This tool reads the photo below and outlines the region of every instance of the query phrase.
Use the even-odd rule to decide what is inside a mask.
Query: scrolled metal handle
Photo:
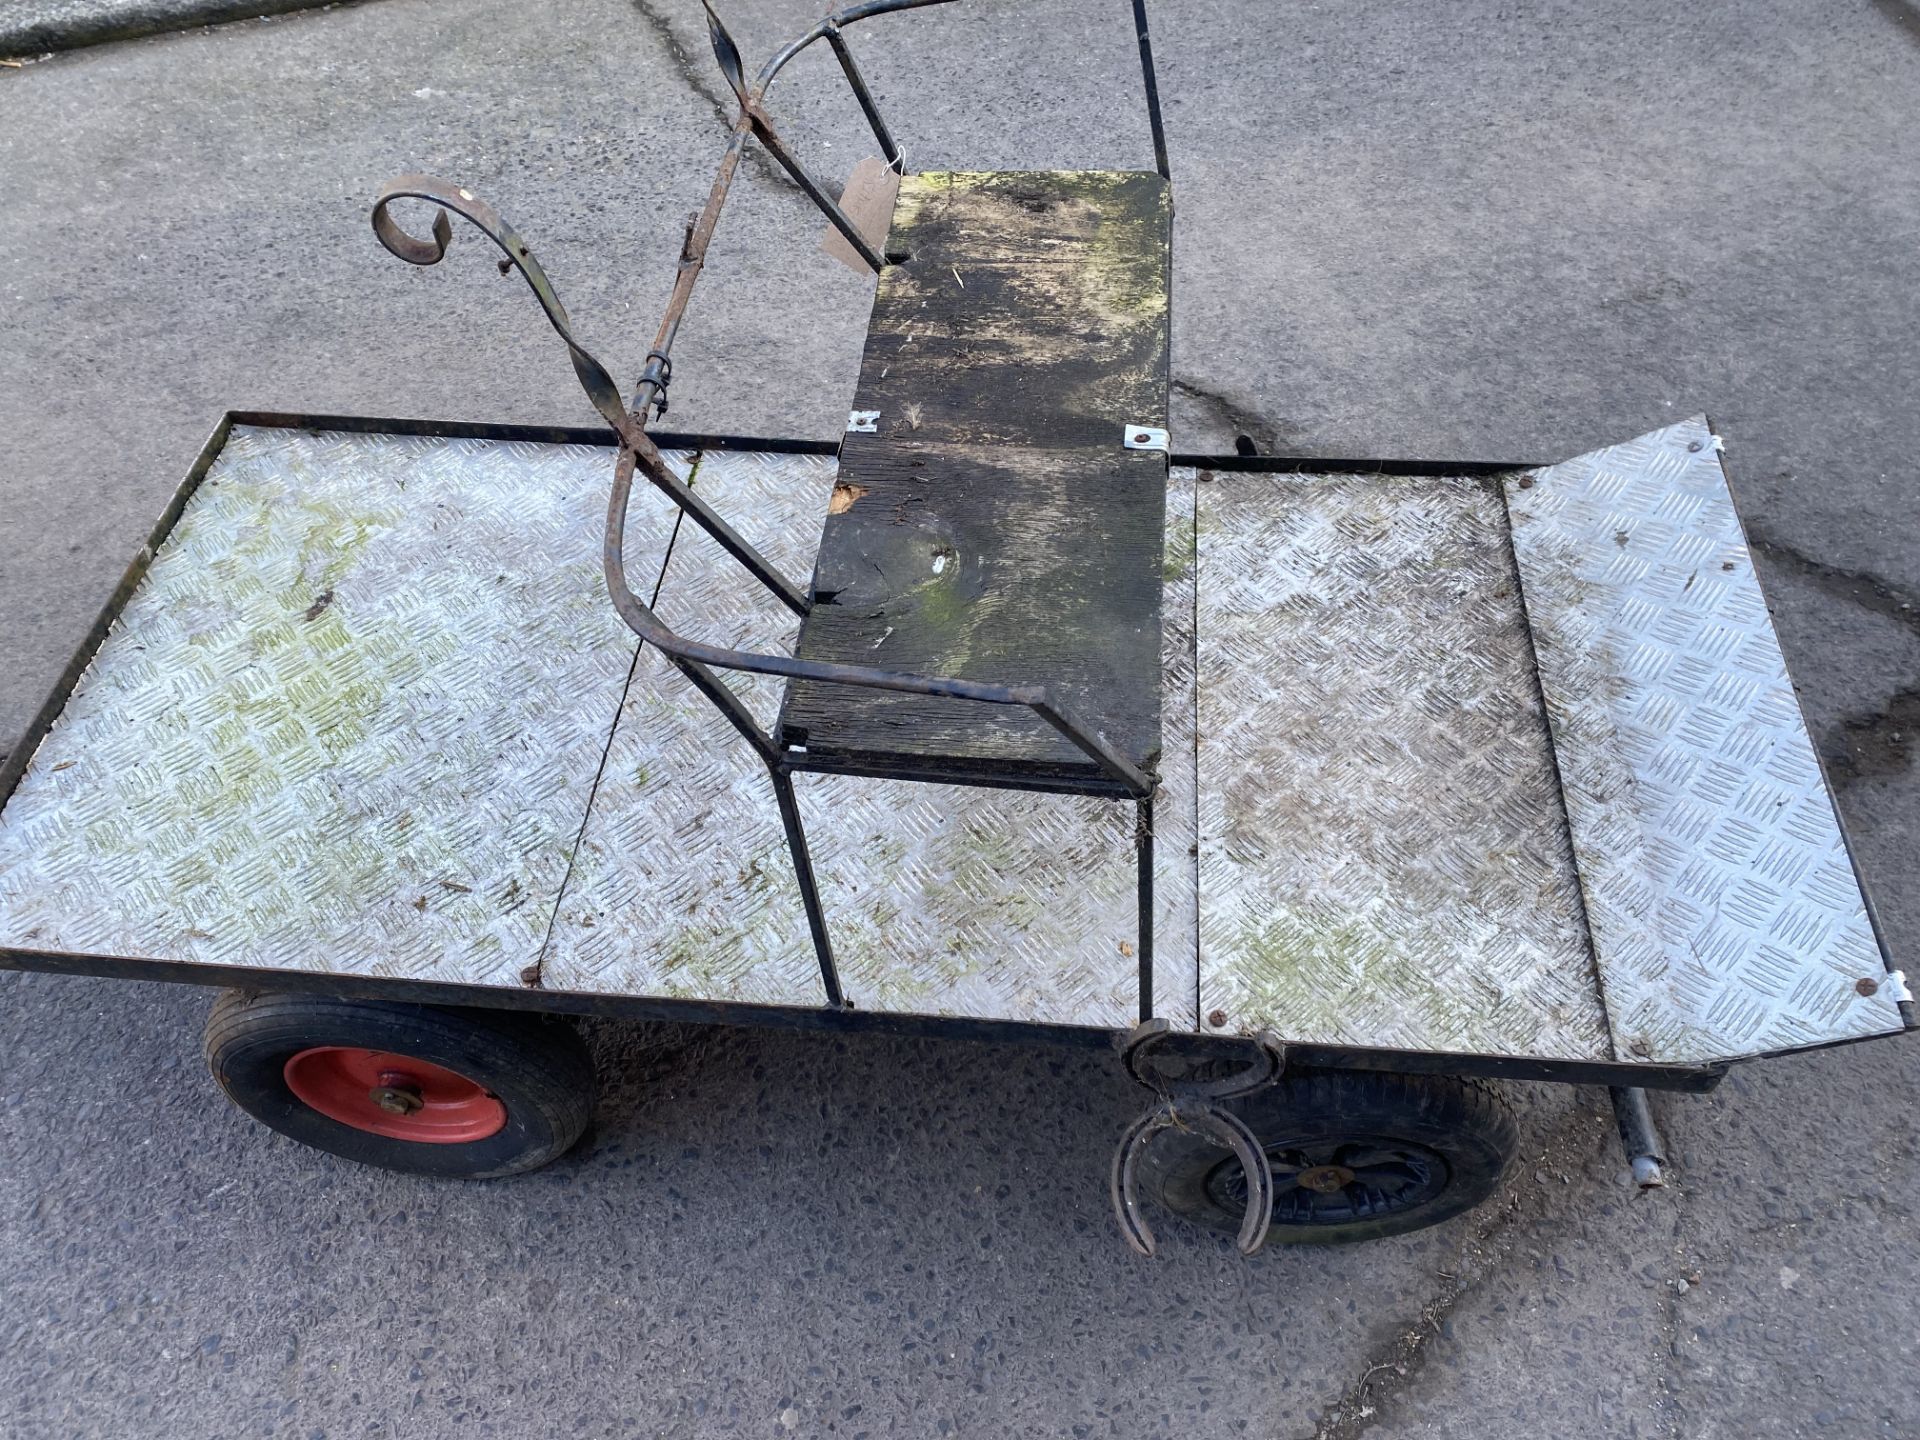
[[[625,441],[638,430],[609,371],[574,338],[566,311],[545,272],[521,236],[494,207],[466,189],[434,177],[408,173],[389,182],[378,195],[372,213],[372,226],[381,244],[399,259],[418,266],[436,265],[445,255],[453,237],[448,211],[458,214],[486,235],[505,255],[501,271],[518,270],[531,288],[552,327],[566,345],[577,377],[593,406]],[[430,240],[419,239],[407,232],[390,213],[394,201],[417,198],[439,205]]]

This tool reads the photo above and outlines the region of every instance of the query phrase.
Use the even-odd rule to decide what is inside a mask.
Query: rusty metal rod
[[[885,266],[884,259],[865,238],[837,202],[830,197],[789,151],[761,112],[755,107],[754,133],[761,143],[805,192],[867,264],[878,274]]]
[[[1157,168],[1162,178],[1170,180],[1169,160],[1146,9],[1146,0],[1132,0],[1145,95]]]
[[[852,53],[839,27],[835,25],[826,30],[827,39],[888,163],[896,170],[901,170],[903,165],[901,153],[881,115]]]
[[[743,113],[738,117],[706,203],[687,231],[676,273],[674,287],[655,334],[652,351],[663,356],[670,354],[682,317],[700,273],[729,188],[752,129],[751,117]],[[659,392],[659,385],[650,368],[637,384],[632,403],[632,409],[643,417]]]
[[[1666,1183],[1665,1166],[1668,1158],[1665,1143],[1653,1118],[1646,1091],[1641,1087],[1608,1087],[1623,1150],[1629,1162],[1634,1184],[1643,1190],[1663,1187]]]

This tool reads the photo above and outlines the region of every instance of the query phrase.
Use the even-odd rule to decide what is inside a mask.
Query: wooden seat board
[[[872,434],[848,434],[815,568],[816,605],[795,647],[800,657],[1002,684],[1037,684],[1141,766],[1155,762],[1160,747],[1159,613],[1167,462],[1164,453],[1124,448],[1128,427],[1166,425],[1170,199],[1159,175],[1109,172],[944,173],[903,181],[887,253],[907,257],[881,274],[853,409],[879,412]],[[807,768],[1106,791],[1114,784],[1080,749],[1022,708],[795,681],[782,707],[780,742]]]
[[[1165,425],[1168,387],[1168,300],[1171,204],[1167,183],[1155,173],[1065,172],[942,173],[908,176],[902,185],[886,250],[906,258],[879,277],[853,409],[879,412],[878,433],[932,440],[1071,448],[1110,449],[1124,425]]]
[[[1113,447],[1106,455],[987,446],[920,445],[849,437],[827,539],[816,564],[816,605],[801,630],[802,656],[997,683],[1039,684],[1136,762],[1149,764],[1159,752],[1160,571],[1164,544],[1165,456]],[[1025,709],[819,683],[790,685],[782,717],[782,742],[806,746],[808,767],[943,774],[952,769],[1093,782],[1093,765],[1084,753]]]

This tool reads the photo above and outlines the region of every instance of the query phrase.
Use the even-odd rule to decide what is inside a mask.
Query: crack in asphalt
[[[1873,7],[1906,33],[1910,39],[1920,44],[1920,9],[1916,9],[1910,0],[1869,0]]]
[[[1284,453],[1294,441],[1297,432],[1292,427],[1245,408],[1223,392],[1184,378],[1173,378],[1171,388],[1193,400],[1229,429],[1236,439],[1244,435],[1253,442],[1258,453],[1275,454]]]
[[[722,92],[706,75],[705,69],[679,40],[669,20],[659,10],[653,0],[633,0],[634,8],[648,28],[663,45],[672,65],[687,86],[710,106],[724,128],[730,133],[735,123],[734,99],[730,91]],[[759,178],[773,182],[792,194],[803,194],[796,182],[761,150],[749,144],[742,155],[742,161]]]
[[[1796,547],[1767,533],[1762,527],[1749,525],[1747,531],[1749,547],[1777,566],[1809,581],[1821,590],[1871,612],[1892,619],[1920,637],[1920,592],[1869,570],[1848,570],[1813,558]]]
[[[1367,1358],[1358,1377],[1323,1413],[1314,1430],[1301,1440],[1356,1440],[1385,1417],[1388,1405],[1410,1393],[1425,1374],[1432,1355],[1432,1341],[1458,1306],[1504,1268],[1516,1252],[1527,1222],[1539,1217],[1552,1191],[1542,1184],[1522,1185],[1516,1173],[1502,1193],[1476,1213],[1477,1226],[1463,1248],[1472,1260],[1471,1272],[1439,1272],[1444,1283],[1433,1297],[1421,1305],[1414,1321],[1397,1326],[1392,1338]],[[1548,1134],[1530,1169],[1559,1166],[1562,1174],[1578,1172],[1583,1151],[1595,1143],[1596,1133],[1610,1131],[1603,1117],[1591,1109],[1582,1109]],[[1667,1365],[1661,1364],[1661,1393],[1671,1395]]]
[[[1843,789],[1864,780],[1908,773],[1913,763],[1915,730],[1920,727],[1920,683],[1897,689],[1879,708],[1845,716],[1825,729],[1818,744],[1835,789]],[[1757,528],[1748,528],[1749,547],[1773,565],[1805,581],[1826,594],[1900,625],[1920,639],[1920,593],[1872,571],[1844,569],[1814,558]]]
[[[1920,729],[1920,686],[1909,686],[1895,692],[1879,709],[1843,717],[1825,731],[1819,748],[1828,768],[1829,780],[1837,791],[1866,780],[1907,774],[1913,766],[1915,732]]]
[[[1670,1280],[1664,1287],[1659,1311],[1661,1326],[1656,1357],[1656,1386],[1668,1417],[1669,1440],[1681,1440],[1683,1417],[1677,1366],[1680,1359],[1681,1313],[1681,1289]],[[1688,1257],[1685,1233],[1687,1213],[1684,1202],[1687,1191],[1670,1176],[1668,1184],[1675,1203],[1673,1218],[1671,1268],[1674,1279],[1691,1276],[1691,1283],[1699,1284],[1700,1275]]]

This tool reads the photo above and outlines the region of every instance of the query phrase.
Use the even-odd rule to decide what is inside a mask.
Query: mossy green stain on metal
[[[1162,573],[1163,582],[1171,584],[1184,578],[1193,570],[1197,555],[1197,527],[1195,517],[1190,513],[1181,513],[1169,510],[1165,557]]]
[[[599,508],[582,484],[593,454],[550,445],[531,457],[470,442],[237,427],[149,565],[8,808],[7,822],[31,813],[66,826],[52,853],[42,844],[33,863],[79,865],[107,881],[113,897],[66,942],[82,950],[91,939],[118,954],[346,971],[443,974],[471,983],[505,982],[537,949],[547,916],[539,897],[559,878],[602,739],[573,720],[595,683],[607,684],[609,724],[618,671],[591,658],[606,644],[631,645],[605,608],[592,553]],[[522,807],[503,810],[498,792],[529,763],[557,768]],[[14,934],[7,912],[21,897],[0,892],[0,940]],[[486,480],[526,484],[508,505]],[[26,832],[0,826],[0,858]],[[529,751],[518,738],[537,728],[545,738]],[[56,763],[65,749],[84,756],[76,767]]]

